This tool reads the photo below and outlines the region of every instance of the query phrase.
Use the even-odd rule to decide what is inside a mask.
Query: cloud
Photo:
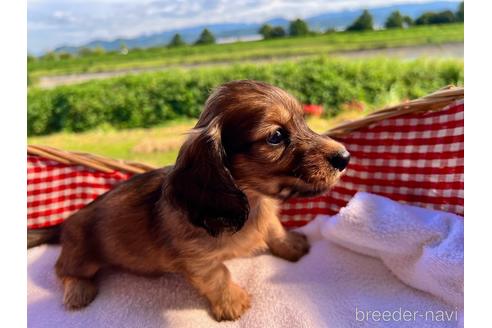
[[[430,0],[307,0],[303,1],[291,0],[239,0],[235,1],[223,0],[103,0],[96,1],[91,0],[28,0],[28,49],[36,53],[67,44],[75,45],[85,43],[95,39],[114,39],[120,37],[134,37],[140,35],[205,24],[236,22],[262,22],[271,18],[280,17],[291,19],[297,17],[306,17],[324,12],[399,3],[418,2],[426,2]]]

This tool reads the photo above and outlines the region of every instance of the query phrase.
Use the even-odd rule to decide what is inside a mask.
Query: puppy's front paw
[[[86,306],[91,303],[97,294],[97,288],[94,282],[85,279],[69,278],[64,278],[64,296],[63,301],[66,308],[70,310],[75,310],[80,309]]]
[[[283,239],[276,240],[270,243],[270,247],[272,254],[279,257],[292,262],[296,262],[303,256],[309,252],[310,246],[307,240],[306,236],[300,233],[292,231],[288,231],[286,235]]]
[[[226,289],[218,300],[212,304],[212,311],[213,315],[217,321],[231,320],[235,320],[239,318],[250,306],[250,297],[247,292],[237,285],[232,283],[229,288]]]

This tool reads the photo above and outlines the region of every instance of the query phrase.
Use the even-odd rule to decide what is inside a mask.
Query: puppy
[[[71,310],[87,306],[97,295],[95,276],[104,267],[115,267],[139,274],[158,275],[167,272],[180,272],[210,302],[212,316],[217,320],[236,320],[250,307],[250,295],[233,281],[223,261],[268,250],[275,256],[295,262],[308,252],[309,245],[304,235],[283,229],[277,214],[277,202],[293,197],[313,196],[324,192],[336,183],[348,164],[350,155],[340,143],[312,132],[304,121],[301,105],[287,92],[266,83],[246,80],[227,83],[217,88],[209,97],[198,122],[181,148],[175,165],[135,176],[112,189],[67,219],[63,225],[61,236],[62,250],[56,264],[56,272],[64,286],[64,305]]]

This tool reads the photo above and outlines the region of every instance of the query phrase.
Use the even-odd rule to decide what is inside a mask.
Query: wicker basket
[[[351,198],[356,191],[362,190],[385,195],[399,201],[452,212],[463,215],[463,134],[464,89],[450,86],[429,95],[375,112],[361,119],[341,125],[328,131],[327,135],[344,143],[352,154],[351,166],[339,185],[325,195],[306,199],[293,199],[284,204],[281,211],[282,222],[287,226],[301,226],[318,214],[334,214]],[[60,223],[68,216],[117,183],[133,175],[155,169],[152,165],[129,161],[117,160],[93,154],[66,151],[46,146],[29,145],[27,149],[28,157],[28,245],[32,246],[50,240]],[[84,191],[71,193],[71,186]],[[60,186],[69,186],[61,191]]]

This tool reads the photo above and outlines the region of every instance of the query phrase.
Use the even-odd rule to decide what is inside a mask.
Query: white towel
[[[217,323],[211,318],[206,301],[177,274],[167,274],[159,278],[147,278],[119,272],[104,272],[99,279],[100,291],[94,302],[81,311],[68,312],[63,309],[61,284],[55,278],[53,267],[60,250],[59,246],[41,246],[28,251],[28,327],[92,327],[317,327],[463,327],[463,219],[451,214],[403,205],[382,197],[359,192],[341,212],[333,217],[320,216],[301,230],[308,235],[312,246],[309,254],[296,263],[291,263],[266,254],[251,258],[237,259],[227,262],[235,281],[252,294],[252,307],[239,321]]]
[[[437,296],[457,307],[463,307],[464,265],[464,227],[462,218],[450,213],[403,205],[383,197],[359,191],[353,198],[347,207],[342,209],[339,213],[330,220],[325,220],[321,227],[321,233],[327,239],[360,253],[380,258],[389,269],[401,280],[409,285]]]

